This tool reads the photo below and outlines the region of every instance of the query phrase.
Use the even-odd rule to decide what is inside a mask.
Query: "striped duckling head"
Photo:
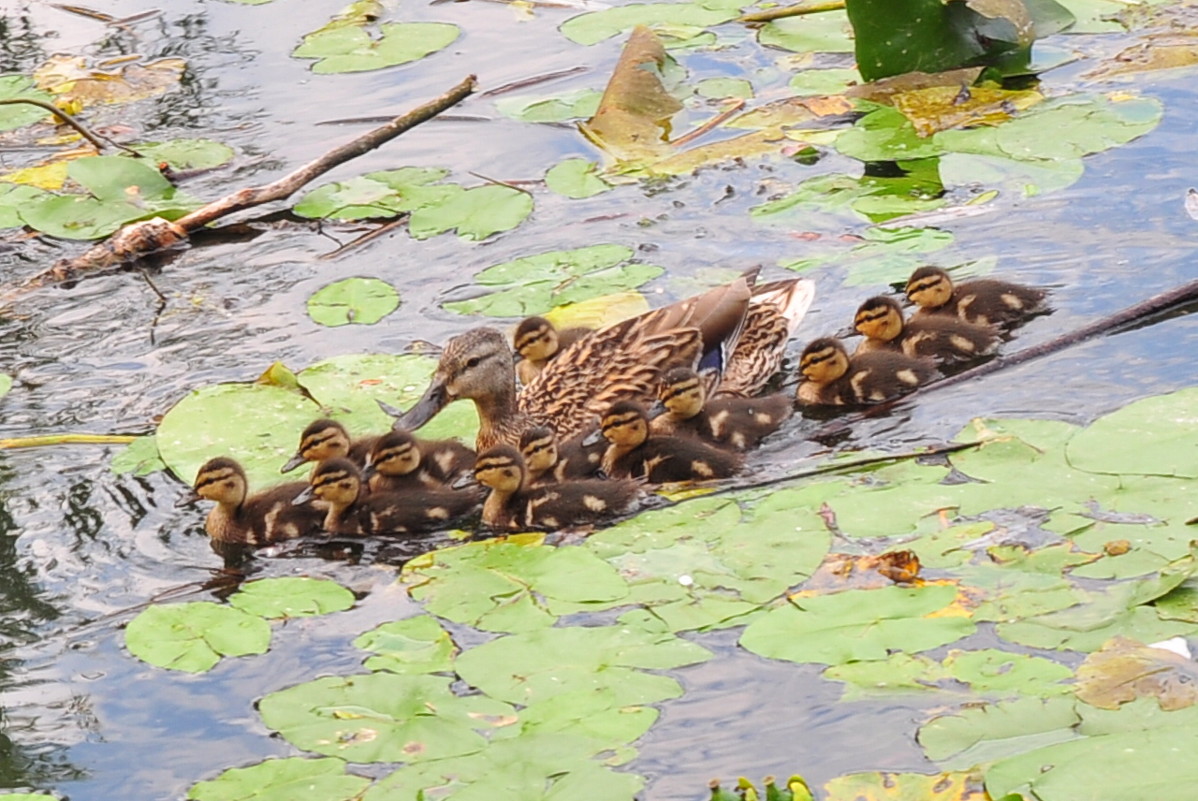
[[[813,340],[805,349],[800,357],[799,368],[801,375],[807,380],[817,384],[827,384],[844,376],[849,366],[849,358],[842,342],[832,336]]]
[[[624,448],[634,448],[644,443],[649,435],[649,425],[647,412],[642,405],[634,401],[625,400],[614,403],[602,417],[600,425],[601,435],[614,445]]]
[[[531,475],[538,476],[554,468],[558,461],[557,439],[554,431],[546,426],[535,426],[525,431],[519,442],[519,449],[528,471]]]
[[[395,429],[377,440],[370,453],[367,464],[369,470],[387,476],[404,476],[410,474],[420,466],[423,456],[415,439],[407,429]]]
[[[342,424],[331,419],[324,418],[315,421],[305,428],[301,435],[299,445],[296,452],[280,471],[285,473],[295,469],[306,462],[319,462],[329,459],[346,457],[350,449],[350,436]]]
[[[513,335],[513,346],[516,353],[522,358],[535,363],[541,363],[553,357],[557,352],[560,346],[559,334],[553,324],[543,317],[535,316],[527,318],[520,323]]]
[[[242,466],[232,459],[224,457],[217,457],[206,462],[199,470],[193,485],[193,494],[185,498],[183,502],[201,499],[211,500],[226,506],[240,506],[245,500],[248,490],[248,481]]]
[[[480,484],[503,493],[510,493],[518,491],[524,482],[526,468],[523,457],[517,449],[509,445],[498,445],[478,454],[474,469],[474,477]]]
[[[686,420],[696,416],[702,411],[706,402],[706,391],[702,380],[695,370],[688,367],[676,367],[669,370],[663,375],[658,395],[659,400],[671,415],[680,420]]]
[[[904,314],[898,302],[887,296],[880,295],[867,299],[857,310],[854,320],[854,326],[857,331],[869,339],[890,342],[901,336],[904,329]]]
[[[905,291],[909,300],[926,309],[934,309],[944,305],[950,301],[953,295],[954,289],[953,281],[947,272],[938,267],[930,266],[925,266],[917,269],[912,273],[906,285]]]

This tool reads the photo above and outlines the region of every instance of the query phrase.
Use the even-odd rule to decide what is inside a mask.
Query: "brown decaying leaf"
[[[1100,650],[1089,655],[1077,670],[1077,695],[1080,700],[1098,708],[1114,710],[1124,703],[1143,697],[1155,697],[1163,711],[1171,711],[1188,707],[1198,701],[1198,665],[1178,654],[1159,648],[1154,648],[1121,636],[1117,636],[1106,642]]]
[[[738,116],[727,123],[727,127],[740,128],[747,128],[778,131],[783,127],[803,126],[825,117],[847,113],[853,110],[853,103],[844,96],[833,95],[831,96],[816,96],[794,97],[768,103]]]
[[[893,106],[910,120],[919,136],[926,137],[943,130],[981,125],[996,125],[1011,118],[1016,112],[1025,110],[1044,100],[1044,96],[1036,90],[1014,91],[985,86],[961,87],[942,86],[897,93],[892,98]]]
[[[131,102],[163,94],[178,84],[186,65],[184,60],[176,58],[165,58],[147,64],[129,63],[119,69],[103,70],[89,67],[85,58],[59,55],[50,58],[34,72],[33,77],[38,87],[55,95],[58,105],[72,104],[77,108],[104,103],[110,104]]]
[[[882,79],[849,88],[845,93],[846,96],[891,105],[891,98],[897,94],[935,87],[948,86],[958,88],[972,86],[981,74],[983,67],[968,67],[944,72],[932,73],[916,71]]]
[[[1114,56],[1112,60],[1086,73],[1083,78],[1098,80],[1144,72],[1195,66],[1198,62],[1198,38],[1193,35],[1183,36],[1171,33],[1145,36],[1144,40],[1123,50]]]
[[[653,32],[644,26],[636,26],[628,40],[602,97],[596,114],[580,126],[585,136],[621,161],[655,162],[671,153],[668,139],[671,117],[682,108],[681,103],[665,91],[660,75],[667,58],[663,45]]]
[[[926,583],[918,578],[920,567],[918,556],[910,550],[886,552],[880,555],[853,555],[841,553],[829,553],[813,575],[803,584],[803,589],[793,597],[843,591],[847,589],[877,589],[896,583],[912,583],[921,585]]]

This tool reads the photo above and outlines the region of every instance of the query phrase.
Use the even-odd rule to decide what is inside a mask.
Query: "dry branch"
[[[442,95],[331,151],[280,179],[264,186],[241,189],[211,203],[173,222],[157,218],[128,225],[76,258],[59,261],[51,268],[34,276],[18,288],[16,294],[50,284],[73,281],[93,272],[114,268],[153,253],[185,242],[191,233],[226,215],[269,202],[286,198],[308,183],[337,166],[378,147],[413,127],[434,117],[465,99],[476,88],[476,78],[472,74]]]

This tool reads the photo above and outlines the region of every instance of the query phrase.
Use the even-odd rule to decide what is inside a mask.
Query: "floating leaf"
[[[761,27],[758,33],[758,40],[762,46],[775,47],[800,53],[821,52],[853,52],[852,30],[847,13],[842,10],[831,10],[817,13],[779,19],[771,21]]]
[[[749,99],[754,97],[753,87],[749,81],[739,78],[711,78],[700,81],[696,84],[695,93],[702,97],[712,99],[721,99],[730,98]]]
[[[979,773],[969,772],[945,773],[929,775],[911,773],[872,772],[868,773],[854,773],[832,779],[825,784],[825,798],[829,801],[912,801],[988,801],[981,786]]]
[[[1121,705],[1141,697],[1154,697],[1163,710],[1170,711],[1192,706],[1198,699],[1198,668],[1191,660],[1167,650],[1149,646],[1122,636],[1115,636],[1097,651],[1089,655],[1078,669],[1077,695],[1080,700],[1103,709],[1117,709]]]
[[[339,759],[294,757],[282,759],[269,759],[250,767],[229,769],[213,780],[200,782],[190,788],[187,797],[190,801],[288,801],[301,797],[308,801],[350,801],[358,797],[371,782],[368,778],[346,774],[346,762]]]
[[[307,304],[308,313],[317,324],[333,327],[350,324],[373,325],[400,307],[399,294],[391,284],[376,278],[353,277],[341,280],[325,286],[309,297]]]
[[[312,69],[316,74],[333,74],[375,70],[412,62],[443,49],[456,40],[460,34],[458,26],[446,23],[419,22],[415,23],[384,23],[378,26],[379,37],[375,38],[364,28],[351,25],[330,26],[305,36],[303,43],[292,52],[293,57],[319,59]]]
[[[239,656],[264,653],[269,645],[271,634],[270,627],[263,619],[234,608],[209,602],[187,603],[149,606],[131,621],[125,629],[125,645],[134,656],[156,666],[194,673],[204,672],[215,666],[222,656]]]
[[[39,87],[52,93],[57,103],[70,106],[83,107],[98,104],[128,103],[161,95],[178,86],[188,64],[181,58],[165,58],[143,64],[135,62],[125,64],[115,69],[99,69],[90,67],[86,58],[66,55],[53,55],[33,73]]]
[[[935,717],[919,729],[917,739],[930,759],[945,767],[968,767],[1032,749],[1077,738],[1075,727],[1079,721],[1073,700],[1068,698],[1024,698],[1015,700],[971,706],[956,712]]]
[[[597,175],[598,165],[585,159],[575,158],[562,161],[550,168],[545,177],[547,186],[552,190],[567,197],[579,199],[593,196],[611,189],[611,185]]]
[[[636,3],[583,14],[571,18],[560,26],[562,33],[572,41],[584,45],[592,45],[638,26],[654,26],[660,24],[675,26],[691,26],[708,27],[732,20],[739,15],[738,2],[708,3]]]
[[[353,643],[355,647],[376,653],[365,661],[365,667],[374,671],[383,670],[402,674],[425,673],[442,673],[451,670],[456,647],[448,634],[434,618],[428,615],[419,616],[385,623],[359,636]]]
[[[1096,420],[1070,440],[1066,452],[1070,464],[1079,469],[1095,473],[1123,475],[1173,476],[1192,479],[1198,475],[1198,388],[1188,388],[1170,394],[1143,399]]]
[[[860,75],[856,69],[840,68],[833,69],[806,69],[796,74],[790,81],[788,85],[789,89],[797,95],[833,95],[843,93],[848,86],[861,80]]]
[[[50,113],[43,108],[29,104],[0,104],[0,131],[14,130],[50,117]],[[0,98],[5,100],[21,98],[40,100],[48,103],[52,101],[52,95],[35,87],[34,83],[29,77],[21,75],[0,75]]]
[[[475,731],[511,725],[517,718],[509,705],[478,695],[460,697],[451,692],[449,677],[381,672],[363,675],[325,677],[267,695],[258,703],[262,721],[298,748],[357,762],[413,762],[448,758],[476,752],[486,747],[486,740]]]
[[[820,662],[832,665],[853,661],[884,658],[891,649],[913,653],[953,642],[972,633],[976,627],[971,619],[955,615],[942,616],[945,608],[956,599],[956,588],[949,586],[931,585],[917,588],[891,587],[872,590],[852,590],[825,596],[805,597],[773,610],[749,624],[740,638],[742,647],[764,656],[798,662]]]
[[[409,221],[409,231],[415,239],[423,239],[455,229],[460,237],[477,241],[484,239],[493,234],[514,228],[526,219],[533,209],[533,199],[527,192],[500,185],[487,185],[466,190],[456,194],[441,203],[422,206],[414,210]]]
[[[843,700],[851,700],[872,695],[911,692],[964,692],[993,697],[1070,695],[1074,688],[1060,682],[1072,678],[1073,673],[1068,667],[1044,658],[992,649],[977,651],[950,650],[942,662],[920,655],[911,655],[904,652],[892,654],[886,660],[853,662],[828,668],[823,674],[825,678],[848,683]]]
[[[515,317],[542,314],[557,306],[598,297],[620,288],[635,288],[662,274],[663,268],[631,262],[633,251],[621,245],[601,244],[572,250],[547,252],[488,267],[475,277],[476,282],[484,286],[506,287],[473,299],[446,303],[444,308],[461,314]]]
[[[533,99],[519,96],[498,98],[495,105],[498,111],[510,118],[525,122],[538,123],[564,122],[589,118],[597,111],[602,95],[599,91],[592,89],[582,89],[554,96]]]
[[[234,158],[235,151],[227,145],[210,139],[180,139],[157,143],[138,143],[137,151],[156,162],[164,162],[176,170],[210,169],[226,164]]]
[[[675,679],[666,676],[646,673],[643,669],[670,669],[705,661],[711,655],[706,649],[665,632],[640,630],[625,626],[547,628],[501,637],[466,651],[458,656],[456,670],[463,680],[494,698],[526,706],[569,693],[611,691],[610,702],[613,707],[652,703],[681,695],[681,688]]]
[[[356,603],[353,593],[339,584],[329,580],[306,577],[282,577],[251,581],[244,584],[228,599],[231,605],[248,613],[267,618],[289,618],[319,615],[349,609]]]
[[[48,196],[43,190],[32,186],[21,185],[14,183],[0,182],[0,228],[22,227],[25,223],[20,211],[28,205],[35,203]],[[9,175],[8,179],[15,180],[16,176]],[[63,167],[65,177],[65,164]]]
[[[254,489],[288,480],[278,470],[295,451],[300,432],[315,419],[329,415],[341,421],[354,435],[388,430],[392,421],[377,405],[378,400],[400,405],[413,403],[425,389],[437,362],[418,355],[350,354],[320,362],[298,373],[301,384],[319,403],[294,390],[253,383],[213,385],[194,390],[168,410],[158,427],[157,440],[162,459],[176,476],[190,484],[200,466],[211,457],[227,455],[241,462]],[[421,431],[430,438],[460,436],[472,440],[477,429],[477,417],[470,403],[452,404]]]
[[[12,388],[14,382],[12,376],[6,373],[0,373],[0,398],[5,397]]]
[[[431,566],[414,568],[409,576],[420,583],[410,591],[433,614],[490,631],[525,631],[553,624],[557,615],[552,610],[553,601],[566,601],[587,606],[618,601],[628,595],[628,587],[612,567],[586,550],[575,547],[552,548],[498,541],[489,541],[469,544],[436,552]]]
[[[131,473],[136,476],[144,476],[167,468],[162,460],[158,450],[157,441],[154,435],[146,435],[138,437],[114,455],[110,467],[114,473],[119,474]]]

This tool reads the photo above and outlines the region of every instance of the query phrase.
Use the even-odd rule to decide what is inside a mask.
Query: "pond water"
[[[275,359],[297,368],[340,353],[402,351],[412,340],[442,341],[478,322],[441,309],[444,300],[468,295],[472,275],[486,266],[540,251],[618,241],[667,271],[647,288],[652,304],[683,295],[731,270],[764,263],[770,278],[787,274],[775,264],[805,256],[804,226],[764,226],[746,213],[772,191],[848,159],[832,154],[815,169],[779,159],[715,168],[649,188],[628,187],[577,204],[539,189],[533,217],[515,231],[475,244],[447,234],[417,243],[401,230],[333,260],[318,259],[356,232],[289,220],[258,225],[252,236],[215,239],[170,256],[151,275],[164,304],[137,274],[123,273],[29,295],[0,318],[5,370],[17,383],[3,402],[3,437],[69,433],[144,433],[188,390],[220,381],[250,381]],[[202,531],[203,510],[174,508],[184,486],[164,473],[141,478],[111,473],[112,447],[74,445],[0,452],[0,595],[2,627],[0,787],[48,790],[75,799],[169,799],[226,768],[298,752],[264,728],[252,704],[264,694],[320,675],[353,671],[363,656],[348,644],[361,631],[419,608],[394,582],[394,567],[299,558],[259,558],[260,575],[325,575],[363,595],[356,609],[333,618],[291,621],[268,657],[226,661],[200,677],[170,673],[134,660],[123,648],[120,628],[132,609],[178,587],[206,581],[219,565]],[[476,73],[484,90],[582,65],[586,70],[525,92],[603,87],[621,49],[621,36],[584,49],[555,30],[575,9],[521,9],[489,2],[405,6],[404,19],[454,22],[465,34],[444,52],[405,67],[352,75],[318,76],[289,54],[299,39],[339,10],[342,0],[248,6],[193,0],[166,4],[158,15],[116,29],[35,1],[10,10],[1,31],[3,72],[28,71],[49,54],[179,56],[190,65],[181,89],[121,112],[96,112],[93,125],[131,125],[138,140],[207,135],[238,148],[235,165],[187,184],[193,194],[215,198],[233,187],[268,182],[369,126],[322,122],[397,114]],[[1081,181],[1051,195],[996,203],[988,213],[948,221],[960,259],[996,258],[999,275],[1054,288],[1055,312],[1020,331],[1019,345],[1036,343],[1198,276],[1193,249],[1198,226],[1182,205],[1193,176],[1193,132],[1198,126],[1192,74],[1172,72],[1137,85],[1165,103],[1164,119],[1154,132],[1088,159]],[[920,703],[841,702],[816,667],[769,661],[738,648],[734,632],[697,636],[718,658],[676,673],[687,693],[663,708],[630,768],[648,778],[646,798],[701,798],[710,777],[803,772],[813,784],[851,770],[931,770],[914,741],[885,732],[907,729]],[[855,427],[845,442],[860,447],[902,447],[950,437],[975,416],[1033,416],[1084,423],[1135,400],[1197,383],[1198,318],[1178,315],[920,399]],[[570,126],[530,125],[503,118],[487,97],[474,97],[452,112],[333,172],[332,180],[404,165],[451,166],[458,181],[473,173],[506,181],[539,180],[547,166],[567,156],[597,157]],[[399,288],[404,305],[379,325],[329,329],[314,324],[304,311],[308,295],[332,280],[355,275],[378,276]],[[845,287],[843,264],[813,270],[818,296],[797,340],[845,327],[861,298],[884,287]],[[726,50],[679,56],[694,75],[765,74],[781,54],[743,42]],[[0,253],[5,280],[29,275],[80,246],[11,237]],[[763,471],[782,471],[816,448],[802,437],[819,423],[798,419],[756,458]],[[115,0],[101,10],[118,18],[156,8],[139,0]]]

